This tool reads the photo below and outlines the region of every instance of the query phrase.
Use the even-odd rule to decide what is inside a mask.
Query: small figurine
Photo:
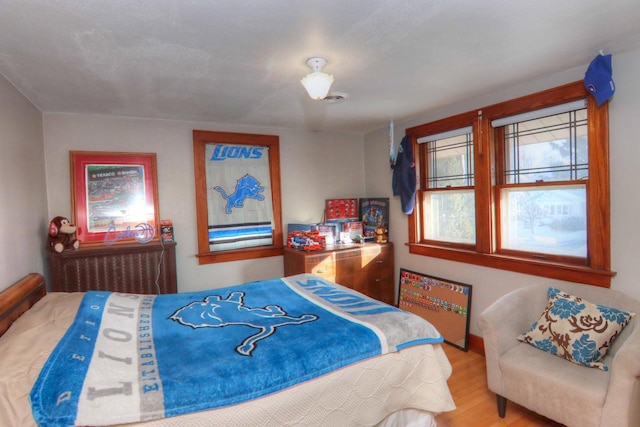
[[[388,230],[386,227],[382,226],[378,226],[376,229],[376,240],[375,238],[376,243],[387,243],[388,241]]]

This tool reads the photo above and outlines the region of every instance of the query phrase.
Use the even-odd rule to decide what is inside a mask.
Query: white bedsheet
[[[434,426],[433,414],[456,409],[446,382],[451,373],[451,367],[440,345],[420,345],[397,352],[370,359],[276,393],[243,404],[136,424],[142,426],[339,426],[403,425],[411,422]],[[48,356],[73,320],[83,294],[50,293],[20,318],[0,340],[0,426],[34,426],[29,399],[29,392]]]

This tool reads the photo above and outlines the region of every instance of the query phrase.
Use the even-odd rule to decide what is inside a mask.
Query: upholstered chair
[[[488,388],[497,395],[499,416],[504,417],[508,399],[537,413],[567,426],[586,427],[591,426],[632,427],[640,425],[640,302],[614,290],[582,284],[563,284],[554,287],[592,303],[637,313],[615,339],[602,361],[609,370],[583,366],[518,340],[518,336],[529,331],[533,323],[539,320],[549,301],[547,285],[535,285],[515,290],[498,299],[479,316],[478,325],[483,335],[486,359]]]

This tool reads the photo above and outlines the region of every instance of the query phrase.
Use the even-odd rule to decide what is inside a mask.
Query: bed
[[[265,426],[399,426],[409,424],[435,426],[435,415],[456,408],[446,383],[452,369],[440,345],[442,339],[427,321],[310,274],[266,281],[269,293],[279,298],[291,289],[292,297],[314,305],[298,313],[290,301],[279,305],[263,304],[258,297],[259,282],[189,294],[173,294],[182,298],[178,304],[169,298],[104,292],[70,293],[46,293],[43,276],[30,274],[0,294],[0,425],[23,426],[43,425],[70,425],[69,416],[91,425],[194,426],[260,425]],[[156,372],[149,368],[148,350],[137,353],[138,363],[122,363],[126,358],[116,350],[128,335],[120,324],[107,322],[108,314],[124,320],[134,318],[127,301],[136,299],[135,327],[141,331],[147,314],[145,307],[154,306],[154,329],[166,329],[173,359],[161,365],[163,353],[156,347],[158,371],[207,348],[204,366],[181,374],[199,372],[191,383],[163,375],[143,377],[141,372]],[[145,413],[133,414],[125,408],[133,398],[98,382],[91,393],[86,391],[90,376],[86,371],[76,379],[76,368],[52,364],[66,354],[76,360],[85,358],[83,351],[91,358],[87,371],[105,372],[105,363],[136,367],[140,381],[135,390],[155,391],[160,383],[166,401],[179,400],[177,407],[190,410],[159,409],[138,395],[133,406],[151,408]],[[234,323],[231,329],[210,322],[210,308],[226,304],[269,318],[267,326]],[[222,330],[242,330],[241,338],[234,337],[231,351],[219,337],[210,343],[199,341],[195,350],[182,351],[187,344],[177,344],[173,331],[178,329],[210,336]],[[266,355],[271,344],[277,342],[293,355],[263,360],[248,381],[237,374]],[[362,344],[340,334],[352,327],[361,335],[374,335],[380,345]],[[74,341],[95,341],[95,346],[84,350],[70,347],[71,336],[83,337]],[[181,401],[184,391],[174,384],[182,382],[197,390],[194,396]],[[253,387],[265,377],[277,378],[275,383],[261,384],[258,392],[248,392],[240,387]],[[221,400],[209,399],[206,394],[224,387],[231,389]],[[85,315],[98,307],[100,298],[107,298],[96,322]],[[120,370],[107,370],[107,379],[124,385]],[[323,356],[323,348],[333,350],[326,337],[340,336],[335,352]],[[232,368],[226,353],[243,360],[243,368]],[[68,416],[57,411],[73,400],[74,413]],[[395,322],[405,325],[403,332],[393,331],[389,325]],[[302,353],[321,355],[312,361],[302,360]],[[351,356],[349,350],[367,348],[362,355]],[[299,339],[309,335],[317,350]],[[122,399],[111,402],[102,398],[110,393]],[[372,317],[387,316],[383,323],[375,325]],[[91,329],[101,321],[100,329],[91,337]],[[109,338],[108,346],[99,348],[99,341]],[[318,363],[320,370],[311,372],[309,366]],[[134,346],[142,348],[144,341],[138,338]],[[78,323],[91,326],[87,329],[78,329]],[[271,375],[280,366],[285,372]],[[348,328],[343,322],[350,316]],[[313,324],[321,331],[310,329]]]

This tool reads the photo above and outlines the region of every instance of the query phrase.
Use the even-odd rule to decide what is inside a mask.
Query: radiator
[[[89,290],[101,290],[119,292],[146,294],[177,293],[175,250],[176,242],[154,242],[143,244],[124,244],[100,247],[81,247],[77,250],[67,250],[61,253],[49,252],[49,267],[48,290],[52,292],[83,292]]]

